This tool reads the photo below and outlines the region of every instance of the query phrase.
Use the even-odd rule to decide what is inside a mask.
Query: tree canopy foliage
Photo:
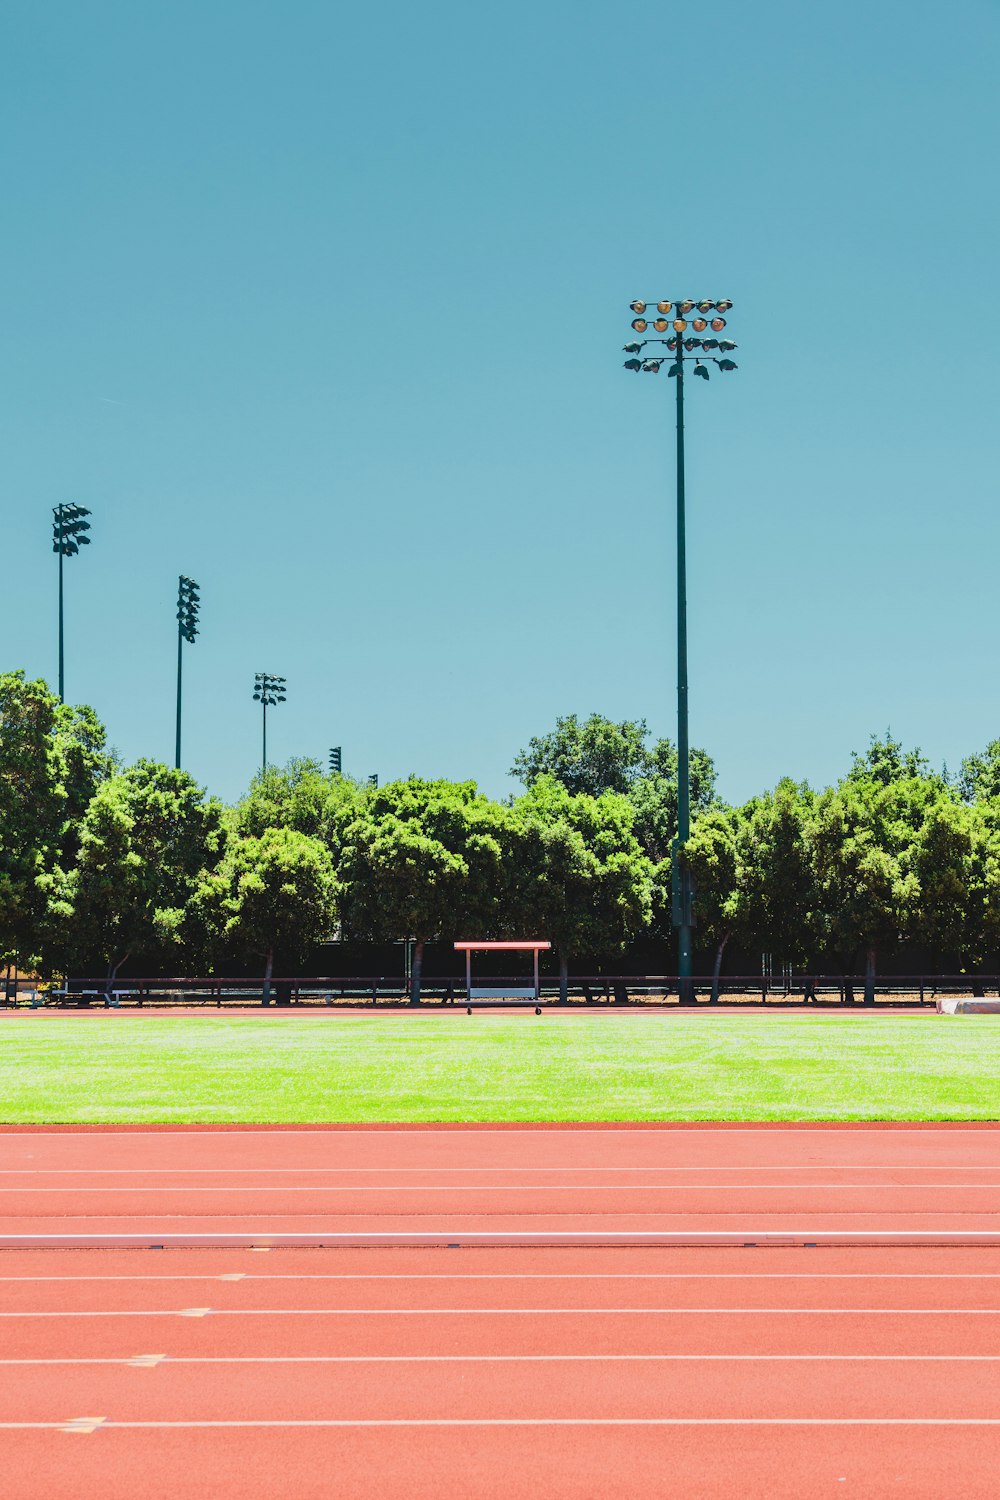
[[[296,966],[323,940],[413,941],[412,995],[419,1000],[424,946],[434,939],[548,937],[556,950],[563,986],[571,962],[612,962],[636,940],[670,941],[677,751],[668,739],[651,742],[644,722],[568,715],[514,758],[525,791],[503,802],[489,798],[472,783],[411,777],[380,787],[363,786],[304,758],[262,771],[235,805],[226,809],[185,774],[150,760],[118,765],[93,710],[60,704],[44,684],[13,672],[0,675],[0,958],[36,972],[102,974],[109,985],[125,960],[220,972],[231,962],[259,966],[267,994],[276,965]],[[869,990],[878,967],[903,950],[923,953],[926,966],[977,969],[1000,966],[1000,738],[967,757],[954,780],[887,733],[853,756],[840,781],[819,791],[787,778],[738,807],[717,797],[713,762],[704,750],[691,752],[693,829],[682,853],[693,880],[697,948],[719,977],[728,953],[762,954],[805,973],[866,971]]]

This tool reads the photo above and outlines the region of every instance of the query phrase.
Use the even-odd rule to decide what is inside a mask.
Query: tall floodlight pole
[[[81,546],[89,545],[91,540],[87,533],[91,528],[86,518],[92,513],[86,508],[73,504],[61,504],[53,508],[53,550],[58,556],[58,693],[60,701],[64,701],[64,587],[63,572],[64,558],[78,554]]]
[[[342,775],[342,747],[338,746],[329,749],[329,775]]]
[[[255,673],[254,701],[260,702],[262,706],[262,769],[267,770],[267,741],[266,718],[267,708],[286,701],[285,689],[286,678],[268,673]]]
[[[176,729],[175,746],[175,768],[181,769],[182,698],[182,647],[185,640],[193,645],[198,631],[197,623],[200,606],[200,593],[198,585],[186,575],[180,575],[179,580],[176,618],[178,626],[177,649]]]
[[[692,889],[690,873],[683,858],[683,849],[690,835],[690,764],[688,688],[684,425],[684,364],[694,363],[693,375],[708,380],[710,363],[726,374],[738,368],[728,354],[737,347],[731,340],[717,337],[727,326],[724,314],[733,306],[729,298],[717,301],[682,299],[677,301],[661,300],[655,303],[656,317],[646,319],[648,304],[638,299],[629,305],[635,316],[631,326],[636,333],[644,334],[651,328],[659,336],[625,344],[625,368],[634,372],[659,373],[662,364],[668,363],[667,375],[676,380],[676,550],[677,572],[677,824],[672,860],[673,922],[678,931],[678,983],[680,1004],[692,1004],[695,1000],[692,984]],[[649,345],[662,345],[667,353],[645,355]]]

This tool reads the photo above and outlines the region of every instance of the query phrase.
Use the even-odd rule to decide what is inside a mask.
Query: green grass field
[[[10,1122],[306,1122],[379,1121],[1000,1119],[1000,1017],[731,1015],[678,1017],[604,1015],[568,1018],[434,1016],[365,1018],[293,1017],[6,1016],[0,1023],[0,1121]]]

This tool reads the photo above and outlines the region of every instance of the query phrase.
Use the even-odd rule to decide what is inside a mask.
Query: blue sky
[[[67,566],[67,696],[94,704],[122,755],[172,758],[176,575],[188,572],[203,588],[202,636],[186,654],[186,765],[219,794],[238,795],[260,757],[254,671],[284,673],[289,695],[268,726],[273,760],[343,745],[346,771],[471,777],[500,794],[515,750],[566,711],[646,718],[656,734],[674,730],[672,382],[622,371],[631,297],[730,296],[740,372],[689,392],[692,739],[715,754],[723,794],[739,799],[789,773],[823,784],[884,727],[950,765],[1000,732],[997,449],[997,4],[704,0],[699,4],[549,0],[349,6],[308,0],[174,0],[171,5],[8,0],[0,40],[4,202],[0,461],[5,499],[4,664],[55,678],[55,560],[49,548],[50,507],[65,499],[93,509],[93,547]]]

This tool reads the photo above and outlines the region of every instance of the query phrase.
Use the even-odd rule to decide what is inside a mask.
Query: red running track
[[[996,1497],[1000,1464],[1000,1243],[996,1248],[619,1248],[12,1251],[0,1255],[0,1445],[5,1500],[275,1497],[506,1497],[768,1497],[815,1495]],[[0,1133],[0,1233],[123,1232],[174,1225],[245,1226],[264,1233],[303,1224],[498,1228],[621,1228],[722,1223],[749,1235],[769,1226],[1000,1231],[1000,1131],[948,1126],[930,1129],[562,1129],[9,1132]]]

